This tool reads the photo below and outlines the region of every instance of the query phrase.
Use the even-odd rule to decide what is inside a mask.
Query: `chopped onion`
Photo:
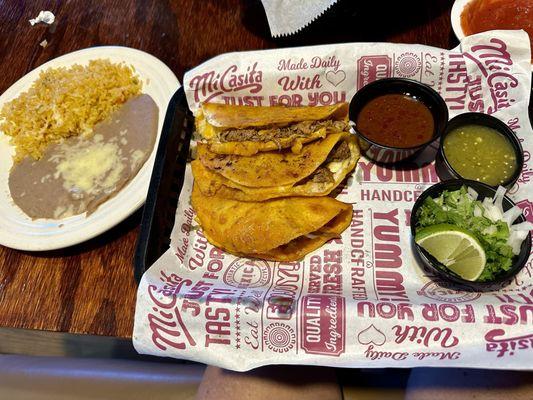
[[[507,241],[507,242],[512,249],[513,254],[517,255],[519,254],[521,249],[521,245],[524,239],[525,238],[520,238],[517,231],[512,230]]]
[[[513,231],[516,232],[516,237],[523,241],[528,235],[530,233],[527,231]]]
[[[467,191],[470,197],[473,201],[477,200],[478,196],[478,194],[475,189],[474,189],[468,186]]]
[[[519,206],[515,206],[503,213],[503,217],[502,220],[507,223],[507,224],[510,228],[511,226],[516,219],[522,214],[522,210]]]
[[[505,187],[499,186],[495,194],[493,201],[494,205],[499,208],[502,212],[503,214],[503,199],[505,195],[506,191]]]
[[[503,215],[502,211],[495,205],[492,203],[492,199],[488,198],[485,198],[482,203],[482,204],[485,209],[484,216],[494,222],[495,222],[502,219]]]
[[[493,210],[495,217],[495,221],[497,221],[502,220],[503,216],[503,211],[502,209],[495,206],[494,205]]]
[[[483,209],[481,207],[476,204],[474,207],[473,212],[475,217],[481,217],[483,214]]]
[[[520,223],[512,225],[511,228],[513,230],[524,231],[528,232],[531,230],[533,230],[533,223],[526,221]]]
[[[492,207],[493,203],[491,198],[484,198],[482,202],[483,207],[484,205],[485,210]]]

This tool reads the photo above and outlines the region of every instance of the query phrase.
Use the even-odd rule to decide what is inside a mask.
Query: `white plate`
[[[145,201],[155,157],[156,150],[169,100],[180,85],[175,75],[164,63],[151,55],[136,49],[114,46],[104,46],[85,49],[73,52],[49,61],[24,76],[0,96],[0,107],[30,87],[32,82],[37,79],[41,70],[51,67],[69,66],[75,63],[85,65],[90,59],[106,58],[114,62],[125,62],[134,66],[137,73],[143,81],[143,93],[149,94],[159,107],[158,135],[153,152],[134,179],[114,197],[103,204],[92,214],[87,217],[83,214],[59,220],[43,219],[33,220],[27,216],[14,204],[8,188],[8,178],[14,151],[7,136],[0,132],[0,244],[17,249],[35,251],[58,249],[80,243],[94,237],[118,224],[142,206]]]
[[[452,6],[451,15],[451,23],[453,31],[456,36],[460,41],[466,36],[461,26],[461,15],[465,7],[471,0],[456,0]],[[533,62],[530,69],[533,71]]]

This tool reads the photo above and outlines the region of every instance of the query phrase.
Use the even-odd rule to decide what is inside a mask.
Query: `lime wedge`
[[[486,256],[484,250],[476,238],[468,231],[458,227],[448,224],[439,224],[421,229],[415,236],[415,242],[423,248],[437,260],[442,264],[465,280],[473,281],[477,280],[485,268],[486,260]]]

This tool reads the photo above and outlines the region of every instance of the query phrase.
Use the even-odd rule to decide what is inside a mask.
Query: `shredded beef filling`
[[[263,128],[232,129],[226,130],[219,133],[219,142],[230,142],[253,141],[257,142],[262,141],[274,141],[277,139],[292,137],[306,137],[321,128],[333,128],[339,131],[348,131],[348,124],[344,121],[338,121],[326,120],[324,121],[305,121],[284,127],[276,128],[272,128],[267,131],[260,132]]]
[[[327,157],[326,162],[337,162],[342,161],[350,157],[351,153],[349,146],[347,141],[343,140],[342,142],[337,144]]]
[[[209,162],[209,167],[215,170],[219,170],[225,168],[231,167],[232,166],[234,157],[230,155],[231,156],[225,155],[218,155],[218,154],[211,158],[207,158],[208,164]]]
[[[338,162],[349,158],[351,154],[349,146],[347,142],[343,140],[342,142],[337,144],[330,153],[327,158],[325,162],[307,178],[300,182],[301,185],[310,181],[317,183],[325,183],[334,182],[334,176],[332,172],[327,168],[327,164],[331,162]]]
[[[326,167],[319,167],[310,177],[310,181],[317,183],[325,183],[334,182],[334,180],[333,173]]]

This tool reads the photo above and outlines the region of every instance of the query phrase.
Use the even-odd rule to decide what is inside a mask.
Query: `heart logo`
[[[377,346],[383,345],[386,341],[386,337],[384,333],[379,330],[372,324],[370,326],[363,330],[358,334],[357,338],[360,344],[365,345],[373,344]]]
[[[333,71],[328,71],[326,74],[326,80],[336,87],[342,82],[346,79],[346,75],[344,71],[343,70],[339,70],[335,72]]]

